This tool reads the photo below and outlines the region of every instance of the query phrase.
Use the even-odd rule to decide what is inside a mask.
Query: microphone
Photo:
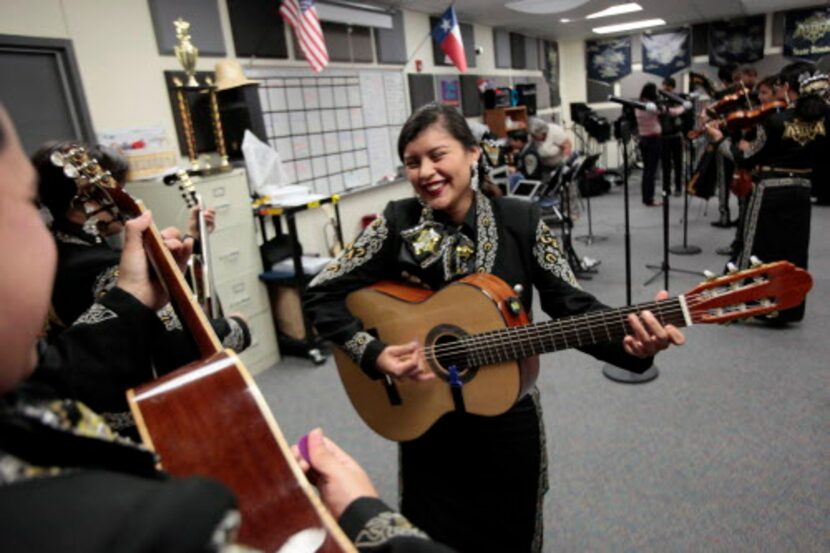
[[[607,99],[608,101],[621,104],[621,105],[646,111],[647,107],[645,103],[626,99],[617,97],[610,94]]]

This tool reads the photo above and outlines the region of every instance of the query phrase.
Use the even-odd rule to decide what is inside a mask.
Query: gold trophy
[[[174,51],[177,58],[183,67],[188,78],[187,82],[185,86],[190,87],[198,87],[200,86],[195,77],[195,69],[198,56],[198,49],[191,43],[190,28],[190,22],[186,21],[179,17],[174,23],[179,44],[175,46]]]

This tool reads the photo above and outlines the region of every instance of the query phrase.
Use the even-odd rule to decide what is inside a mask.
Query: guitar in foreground
[[[421,382],[370,377],[342,350],[335,350],[336,363],[348,395],[361,418],[378,434],[395,441],[407,441],[419,437],[447,412],[461,410],[480,415],[498,415],[508,410],[532,387],[538,374],[538,354],[605,342],[620,341],[629,331],[626,315],[648,309],[663,323],[678,327],[726,322],[769,313],[799,305],[813,284],[809,273],[784,260],[710,279],[679,297],[622,308],[606,310],[531,324],[514,291],[497,276],[475,273],[434,293],[393,282],[382,282],[350,294],[346,301],[349,311],[362,321],[365,329],[389,345],[417,341],[421,344],[428,366],[439,378]]]
[[[145,250],[181,321],[188,329],[200,353],[200,359],[157,380],[128,391],[128,401],[145,445],[160,455],[162,469],[176,476],[205,476],[220,481],[233,491],[238,499],[242,518],[238,542],[265,551],[278,551],[290,541],[309,540],[319,547],[311,550],[330,553],[356,550],[321,502],[302,472],[264,399],[244,365],[232,351],[224,350],[189,288],[156,227],[152,225],[144,234]],[[51,160],[77,182],[81,198],[111,208],[122,220],[137,216],[144,211],[143,206],[119,188],[116,183],[83,148],[76,146],[55,154]]]

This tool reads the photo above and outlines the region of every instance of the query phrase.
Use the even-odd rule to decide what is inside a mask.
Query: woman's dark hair
[[[51,160],[51,154],[57,150],[66,148],[77,143],[66,141],[62,142],[56,141],[51,141],[42,145],[32,156],[32,162],[38,174],[38,197],[41,204],[49,210],[55,220],[61,220],[65,218],[65,214],[78,191],[75,181],[65,175],[62,168],[53,164]]]
[[[478,143],[464,118],[458,110],[452,107],[436,103],[430,103],[420,108],[411,115],[402,128],[398,140],[398,150],[399,158],[403,161],[405,148],[411,142],[416,139],[419,134],[432,125],[438,123],[467,149],[477,148]]]
[[[666,77],[662,82],[662,84],[666,86],[670,86],[672,89],[676,88],[676,80],[672,77]]]
[[[804,74],[813,75],[817,67],[812,63],[804,61],[799,61],[787,65],[781,70],[778,76],[778,83],[787,83],[793,91],[799,92],[800,90],[799,77]]]
[[[737,68],[737,65],[732,64],[725,66],[721,67],[718,71],[718,79],[723,83],[728,85],[733,83],[733,74]]]
[[[529,140],[528,131],[524,129],[514,129],[507,132],[508,139],[522,141],[520,142],[527,143]]]
[[[129,170],[129,164],[127,158],[119,151],[111,147],[98,144],[89,148],[89,154],[98,161],[100,165],[104,170],[109,171],[113,178],[120,184],[124,184]]]
[[[648,82],[642,87],[640,95],[640,100],[656,102],[658,98],[657,88],[656,84],[652,82]]]
[[[767,76],[756,84],[756,90],[762,86],[764,86],[774,91],[775,84],[777,83],[777,76]]]

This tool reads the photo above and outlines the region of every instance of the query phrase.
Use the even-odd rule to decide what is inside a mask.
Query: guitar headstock
[[[186,207],[190,208],[197,207],[199,204],[198,194],[194,184],[190,177],[189,173],[185,170],[180,170],[164,178],[164,183],[169,186],[176,184],[185,203]]]
[[[86,148],[78,144],[70,144],[53,152],[50,157],[51,163],[62,169],[65,176],[75,181],[78,191],[76,199],[82,202],[91,201],[99,204],[100,208],[109,210],[114,216],[123,219],[141,214],[142,209],[121,187],[114,177],[99,164],[97,160],[88,152]]]
[[[801,303],[812,286],[812,277],[808,272],[787,261],[780,261],[764,264],[754,260],[752,267],[742,271],[734,271],[723,276],[711,278],[694,288],[684,295],[692,322],[696,324],[706,324],[723,323],[738,319],[761,315],[797,306]]]

